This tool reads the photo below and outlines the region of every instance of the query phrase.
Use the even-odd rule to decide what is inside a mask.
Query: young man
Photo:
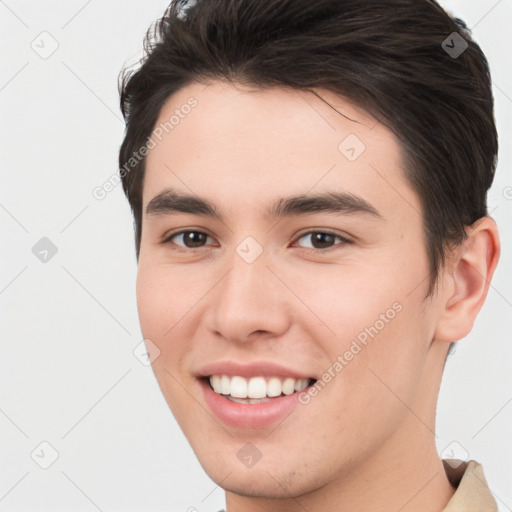
[[[121,104],[128,128],[120,152],[121,178],[134,215],[138,264],[137,295],[141,327],[161,390],[206,473],[226,491],[226,512],[281,511],[491,511],[497,508],[479,463],[440,459],[435,445],[435,408],[448,348],[468,334],[485,299],[501,251],[497,228],[487,213],[486,194],[492,182],[496,163],[497,141],[488,63],[460,20],[454,20],[432,0],[198,0],[193,5],[175,1],[155,27],[142,68],[123,77]]]

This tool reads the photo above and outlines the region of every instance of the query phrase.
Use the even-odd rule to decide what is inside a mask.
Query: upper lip
[[[256,361],[249,364],[245,363],[240,363],[233,361],[217,361],[203,366],[198,372],[198,377],[206,377],[215,375],[241,376],[247,378],[259,376],[280,376],[298,379],[309,379],[314,377],[301,371],[291,369],[275,363],[266,361]]]

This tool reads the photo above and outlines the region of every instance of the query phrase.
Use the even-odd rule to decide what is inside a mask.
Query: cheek
[[[199,275],[191,266],[188,270],[172,265],[149,263],[139,260],[136,284],[137,303],[140,327],[144,338],[150,339],[160,349],[160,356],[154,362],[153,366],[157,377],[161,375],[164,381],[169,380],[169,376],[161,373],[165,369],[175,376],[183,375],[183,364],[192,349],[189,342],[198,326],[198,311],[201,306],[201,302],[211,285],[208,280]],[[173,382],[168,382],[169,387],[174,386]]]
[[[424,308],[423,299],[428,284],[424,279],[425,275],[419,261],[417,266],[406,267],[402,261],[395,262],[392,258],[381,258],[379,264],[355,265],[335,268],[328,266],[316,272],[313,279],[296,281],[299,296],[304,298],[307,305],[318,315],[318,319],[311,316],[312,321],[303,323],[311,329],[312,339],[320,340],[331,366],[330,371],[336,374],[335,385],[345,397],[344,404],[372,402],[396,400],[386,386],[379,380],[379,376],[392,389],[407,397],[414,388],[428,345],[428,316]]]
[[[139,260],[136,284],[137,303],[140,326],[144,338],[152,341],[160,349],[160,354],[152,363],[152,368],[159,385],[168,404],[181,424],[180,411],[186,410],[189,397],[183,390],[183,386],[189,384],[184,382],[184,377],[182,373],[183,361],[188,349],[187,345],[179,342],[178,330],[183,328],[186,319],[183,295],[177,291],[180,279],[174,274],[170,275],[170,268],[154,264],[146,265],[144,261]]]
[[[297,309],[304,312],[312,320],[309,324],[317,329],[315,339],[332,339],[334,350],[342,349],[346,341],[355,337],[365,329],[379,320],[379,316],[386,313],[400,297],[397,287],[397,282],[387,268],[385,273],[381,266],[373,263],[363,264],[352,262],[346,262],[342,265],[319,265],[295,276],[288,274],[291,287],[304,305],[297,302]],[[394,317],[395,310],[391,310],[388,316]],[[301,322],[306,328],[309,322]]]
[[[140,327],[144,338],[149,339],[156,344],[160,351],[160,356],[155,362],[155,367],[163,364],[167,367],[170,362],[175,363],[179,358],[180,345],[174,342],[179,331],[187,321],[187,301],[184,296],[185,294],[179,292],[180,280],[175,276],[171,276],[169,270],[158,265],[151,265],[139,264],[136,285],[137,304]]]
[[[357,324],[351,324],[350,335],[343,339],[344,349],[342,353],[345,363],[340,375],[339,388],[344,395],[349,408],[359,411],[359,414],[369,422],[396,423],[407,411],[403,404],[410,404],[414,402],[421,385],[422,374],[429,345],[428,323],[419,294],[415,294],[408,297],[401,297],[398,301],[392,302],[392,295],[381,303],[377,302],[372,303],[372,316],[367,315],[362,325],[360,315]],[[362,421],[363,430],[366,422]]]
[[[145,336],[162,340],[170,336],[175,324],[191,310],[194,304],[194,293],[190,293],[191,288],[189,277],[183,272],[168,266],[139,262],[136,285],[137,304],[141,328]]]
[[[162,313],[164,306],[161,295],[161,288],[158,284],[158,278],[156,269],[154,267],[146,266],[139,262],[137,274],[136,287],[137,305],[140,324],[143,336],[152,340],[158,337],[163,328],[164,317]]]

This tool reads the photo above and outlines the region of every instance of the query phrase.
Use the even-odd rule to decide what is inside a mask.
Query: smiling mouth
[[[240,376],[216,375],[202,377],[201,380],[212,390],[216,393],[233,402],[245,404],[255,404],[267,402],[285,396],[300,392],[310,387],[316,383],[318,379],[310,378],[295,379],[288,377],[281,377],[277,376],[269,377],[259,376],[248,379]]]

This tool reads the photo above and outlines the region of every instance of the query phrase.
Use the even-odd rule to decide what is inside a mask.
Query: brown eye
[[[164,243],[171,242],[180,247],[183,247],[187,249],[201,248],[203,244],[209,236],[205,233],[198,231],[182,231],[172,235],[165,240]],[[177,237],[182,237],[182,245],[173,241],[173,239],[180,239]]]
[[[343,245],[352,243],[353,242],[339,235],[333,233],[320,231],[311,231],[300,236],[299,240],[303,238],[309,237],[311,241],[311,247],[300,246],[309,249],[319,250],[331,248],[336,245]],[[340,240],[342,242],[338,244],[333,244],[336,240]]]

